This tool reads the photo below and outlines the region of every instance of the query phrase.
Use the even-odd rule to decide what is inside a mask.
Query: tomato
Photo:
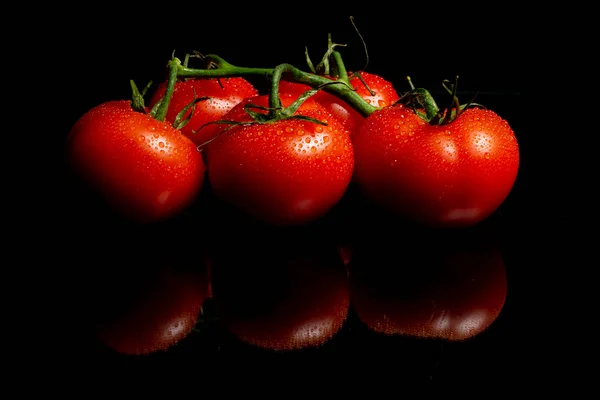
[[[326,126],[310,121],[298,119],[284,119],[271,123],[231,125],[215,140],[208,144],[206,151],[208,175],[212,190],[218,198],[223,199],[257,220],[276,225],[297,225],[314,221],[328,212],[342,197],[352,177],[354,160],[352,144],[342,125],[319,103],[308,98],[295,113],[314,118],[327,124]],[[243,108],[248,104],[266,107],[268,103],[268,95],[261,95],[244,100],[227,113],[222,119],[241,122],[252,120]],[[290,96],[281,96],[283,105],[287,107],[294,99]]]
[[[387,237],[367,238],[357,244],[349,265],[352,303],[361,321],[374,331],[388,335],[397,335],[458,341],[469,339],[483,333],[495,323],[504,307],[507,293],[506,267],[498,245],[491,236],[481,230],[470,231],[444,231],[437,235],[427,232],[417,233],[412,230],[402,235]]]
[[[198,130],[202,125],[219,119],[235,105],[245,98],[257,95],[259,91],[248,81],[241,77],[226,77],[222,78],[196,78],[176,81],[165,119],[172,123],[176,120],[177,114],[196,99],[206,98],[195,103],[192,116],[192,109],[190,109],[182,116],[182,120],[189,118],[186,124],[180,128],[181,132],[199,146],[212,138],[204,134],[205,130]],[[166,90],[166,82],[162,82],[153,94],[148,105],[152,107],[161,100]]]
[[[360,75],[363,79],[364,83],[357,75],[350,79],[350,84],[363,99],[370,104],[376,107],[384,107],[392,104],[399,100],[399,96],[392,83],[380,76],[372,73],[365,72],[361,72]],[[331,113],[343,122],[347,130],[352,134],[364,120],[364,117],[344,101],[333,94],[321,90],[312,96],[326,107]],[[297,96],[310,89],[310,86],[296,82],[281,80],[279,86],[279,91],[283,94],[289,94]]]
[[[151,222],[164,220],[180,213],[193,203],[201,189],[204,181],[205,167],[201,154],[193,142],[167,123],[156,120],[149,115],[134,110],[126,99],[102,103],[86,112],[73,126],[67,139],[66,153],[69,165],[85,185],[89,187],[119,215],[137,222]]]
[[[103,302],[96,315],[95,334],[98,342],[119,353],[133,355],[148,354],[168,350],[189,335],[198,320],[203,302],[207,295],[207,276],[202,270],[179,270],[173,266],[165,265],[157,267],[149,267],[128,279],[123,279],[123,273],[118,274],[118,279],[124,280],[117,285],[107,285],[108,290],[96,302]]]
[[[346,320],[350,305],[350,294],[348,280],[343,264],[334,247],[309,238],[316,238],[314,233],[298,231],[287,235],[277,230],[269,233],[261,232],[261,237],[238,234],[232,242],[229,237],[226,245],[216,246],[218,250],[213,251],[211,259],[213,300],[217,314],[226,329],[236,338],[247,344],[272,351],[287,351],[319,347],[329,342],[339,332]]]
[[[514,133],[508,123],[493,111],[481,108],[468,108],[450,123],[441,125],[429,124],[408,107],[399,104],[376,111],[369,115],[353,137],[355,156],[355,180],[364,195],[374,203],[410,221],[429,226],[446,227],[462,227],[474,225],[490,216],[507,198],[515,182],[519,165],[519,147]]]

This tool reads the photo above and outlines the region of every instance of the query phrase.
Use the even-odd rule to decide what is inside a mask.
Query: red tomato
[[[73,126],[67,140],[67,155],[70,165],[79,177],[97,193],[118,213],[133,221],[150,222],[164,220],[180,213],[193,203],[202,187],[204,179],[205,167],[202,157],[195,144],[167,123],[158,121],[150,116],[133,110],[128,100],[106,102],[85,113]]]
[[[357,75],[350,80],[350,84],[362,98],[375,107],[384,107],[392,104],[399,100],[399,95],[391,83],[380,76],[375,74],[365,72],[361,72],[364,84]],[[349,133],[353,134],[359,125],[366,119],[344,101],[335,95],[322,90],[312,96],[320,102],[335,116],[343,122]],[[279,91],[283,94],[290,94],[296,97],[312,87],[300,83],[280,80]]]
[[[411,231],[400,237],[376,238],[367,238],[362,242],[357,243],[349,268],[352,303],[359,317],[370,329],[388,335],[401,335],[457,341],[471,338],[487,330],[497,319],[505,303],[507,292],[506,268],[501,254],[495,243],[481,231],[465,232],[445,231],[439,236]]]
[[[225,246],[214,252],[211,259],[213,299],[217,314],[228,331],[241,341],[267,350],[286,351],[318,347],[330,341],[340,330],[346,319],[350,304],[350,294],[347,275],[335,247],[320,244],[311,240],[308,247],[298,246],[306,236],[295,234],[286,236],[278,231],[272,234],[263,234],[255,240],[241,235],[234,242],[233,248]]]
[[[212,138],[204,134],[207,131],[198,128],[207,123],[218,120],[235,105],[245,98],[257,95],[259,91],[249,82],[241,77],[225,77],[223,78],[199,78],[176,81],[165,119],[171,123],[176,120],[177,114],[196,99],[207,97],[207,99],[198,101],[194,107],[193,114],[190,119],[191,108],[186,112],[182,119],[190,118],[188,122],[179,130],[199,146]],[[162,82],[152,96],[150,100],[150,108],[159,102],[166,92],[166,82]]]
[[[410,109],[401,105],[397,105],[374,111],[352,137],[355,148],[355,180],[367,198],[408,220],[432,226],[453,227],[474,225],[488,217],[504,202],[515,182],[519,165],[519,149],[515,135],[508,123],[492,111],[480,108],[469,108],[447,125],[429,125]]]
[[[209,181],[215,194],[256,219],[277,225],[291,225],[308,223],[326,214],[342,197],[352,177],[354,160],[352,144],[342,125],[319,103],[309,98],[296,113],[314,118],[327,124],[326,126],[310,121],[295,119],[280,120],[274,123],[237,125],[232,126],[207,146],[207,161]],[[243,108],[247,103],[267,107],[269,95],[261,95],[243,101],[226,114],[223,119],[248,122],[252,119]],[[281,96],[283,105],[288,106],[294,99],[288,96]]]
[[[166,266],[161,268],[148,267],[133,278],[126,280],[127,284],[108,285],[103,297],[94,301],[101,303],[101,308],[96,316],[96,337],[104,345],[119,353],[134,355],[148,354],[160,351],[166,351],[189,335],[198,320],[203,302],[207,295],[207,278],[204,271],[179,271],[173,267]],[[123,273],[119,273],[119,279],[123,280]]]

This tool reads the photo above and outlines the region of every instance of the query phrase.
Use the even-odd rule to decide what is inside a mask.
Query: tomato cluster
[[[78,175],[121,215],[129,219],[148,222],[164,220],[180,214],[195,202],[203,186],[210,185],[214,194],[250,216],[266,223],[283,226],[308,224],[328,213],[342,198],[352,182],[371,203],[416,224],[439,227],[471,226],[485,220],[503,203],[514,185],[519,165],[519,148],[514,132],[508,123],[493,111],[477,105],[458,105],[455,93],[456,106],[440,110],[426,90],[414,89],[401,95],[391,82],[378,75],[362,71],[334,76],[290,68],[269,70],[276,83],[268,92],[259,91],[244,75],[254,75],[254,69],[233,67],[215,55],[223,64],[221,77],[218,69],[191,69],[173,61],[173,70],[180,73],[160,83],[146,106],[141,102],[123,100],[106,102],[85,113],[74,125],[66,143],[69,162]]]
[[[429,302],[414,301],[422,311],[416,315],[395,315],[405,300],[401,297],[383,317],[372,311],[386,309],[370,290],[407,277],[380,273],[371,261],[364,263],[365,255],[395,253],[396,240],[364,240],[358,248],[344,247],[343,239],[323,246],[310,234],[283,235],[282,227],[300,228],[325,219],[351,191],[367,201],[359,204],[389,213],[417,228],[452,228],[476,226],[498,210],[513,188],[519,167],[519,146],[510,124],[495,112],[477,104],[459,104],[455,85],[443,84],[452,98],[452,106],[440,110],[428,91],[416,87],[402,93],[386,78],[366,71],[346,72],[338,52],[331,52],[336,69],[303,71],[286,63],[269,69],[235,67],[215,55],[208,56],[209,68],[190,68],[174,57],[169,63],[168,77],[158,84],[147,102],[132,82],[133,98],[108,101],[89,110],[74,123],[65,143],[68,164],[77,177],[116,216],[136,226],[157,226],[185,215],[206,193],[232,208],[210,209],[206,214],[234,211],[276,232],[244,246],[255,231],[240,235],[236,253],[219,239],[236,231],[222,225],[209,233],[217,238],[208,257],[198,256],[211,274],[166,273],[160,266],[147,285],[141,285],[143,301],[128,308],[137,313],[108,313],[97,330],[102,342],[122,353],[141,354],[167,349],[190,333],[206,298],[213,298],[226,327],[243,341],[265,348],[288,349],[323,343],[343,326],[351,296],[360,318],[375,330],[412,335],[415,328],[426,336],[462,339],[472,336],[476,329],[447,329],[450,319],[440,316],[446,330],[428,330]],[[285,282],[293,282],[284,292],[277,290],[264,301],[287,305],[285,310],[262,315],[259,309],[247,308],[244,299],[259,284],[248,287],[247,262],[261,263],[265,274],[280,276]],[[494,309],[477,329],[483,329],[496,317],[502,305],[505,286],[502,268],[498,268],[496,292],[476,297]],[[482,265],[461,253],[448,259],[428,258],[429,264],[442,265],[440,274],[456,265]],[[457,310],[470,310],[469,306],[455,301],[456,291],[437,296],[435,301]],[[260,241],[271,240],[277,250],[262,251]],[[269,90],[259,89],[252,79],[267,79]],[[274,289],[261,275],[262,294]],[[438,291],[438,285],[422,282],[425,291]],[[314,307],[295,309],[299,296],[302,304],[314,302]],[[298,288],[319,295],[305,298]],[[411,259],[419,271],[420,255]],[[373,277],[373,272],[385,278],[382,282]],[[201,205],[210,208],[216,203],[206,202]],[[264,326],[273,327],[265,337]],[[178,297],[168,294],[177,287]],[[119,334],[125,327],[130,336]],[[347,281],[350,265],[354,272]]]

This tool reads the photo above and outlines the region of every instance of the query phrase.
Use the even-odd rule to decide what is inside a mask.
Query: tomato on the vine
[[[506,199],[515,183],[519,164],[519,147],[514,133],[508,122],[493,111],[479,107],[464,108],[451,122],[439,124],[429,123],[408,106],[397,104],[372,112],[359,128],[353,138],[355,149],[355,181],[365,195],[375,203],[411,221],[430,226],[443,227],[471,226],[489,217]]]
[[[289,118],[267,123],[258,123],[246,112],[246,106],[268,107],[269,95],[261,95],[244,100],[222,118],[241,124],[221,126],[213,125],[212,129],[222,130],[221,134],[206,146],[206,155],[209,181],[216,195],[258,219],[276,225],[291,225],[308,223],[324,215],[342,198],[352,177],[354,160],[352,143],[341,123],[326,110],[323,105],[310,98],[303,102],[293,116],[306,116],[314,120]],[[283,107],[287,107],[296,100],[293,96],[280,95]],[[256,113],[265,114],[265,109]],[[325,125],[313,121],[318,120]]]
[[[375,107],[384,107],[392,104],[399,100],[399,96],[392,83],[379,75],[362,71],[358,74],[353,75],[349,82],[350,86],[368,103]],[[335,116],[342,121],[344,125],[352,135],[357,128],[365,119],[362,115],[343,100],[333,94],[329,93],[324,90],[321,90],[312,96],[322,104]],[[311,88],[310,86],[297,82],[281,80],[279,86],[280,93],[297,96]],[[337,78],[328,77],[333,80]]]
[[[224,77],[222,78],[192,78],[176,81],[174,87],[168,110],[165,118],[167,122],[175,123],[179,113],[189,105],[194,104],[179,118],[181,122],[186,121],[184,125],[178,129],[199,146],[211,139],[204,134],[204,130],[197,131],[202,125],[219,119],[235,105],[244,99],[258,94],[258,90],[248,81],[241,77]],[[161,82],[150,99],[149,106],[153,107],[165,96],[167,83]]]
[[[158,120],[148,114],[134,110],[129,100],[116,100],[103,103],[91,109],[79,118],[72,128],[67,139],[66,154],[69,164],[78,177],[119,214],[128,219],[140,222],[151,222],[164,220],[180,213],[193,203],[200,191],[204,181],[205,166],[201,154],[194,143],[169,124]]]

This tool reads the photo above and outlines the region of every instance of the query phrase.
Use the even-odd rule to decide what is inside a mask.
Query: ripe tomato
[[[352,304],[362,322],[374,331],[389,335],[401,335],[457,341],[469,339],[487,330],[497,319],[505,304],[507,292],[506,269],[501,252],[491,236],[480,230],[469,232],[443,231],[438,235],[424,231],[417,233],[413,230],[401,236],[368,238],[357,243],[349,268]],[[436,251],[424,251],[425,247]]]
[[[453,227],[474,225],[488,217],[504,202],[515,182],[519,165],[519,149],[515,135],[508,123],[491,110],[479,108],[468,108],[450,123],[443,125],[429,125],[409,108],[399,104],[378,110],[369,115],[353,137],[355,149],[355,181],[367,198],[408,220],[432,226]]]
[[[206,136],[204,130],[197,131],[204,124],[219,119],[235,105],[245,98],[257,95],[258,91],[250,82],[241,77],[226,77],[222,78],[196,78],[176,81],[165,120],[172,123],[176,120],[177,114],[196,99],[207,97],[207,99],[198,101],[194,106],[193,113],[190,118],[192,109],[188,110],[181,120],[189,119],[185,125],[180,128],[181,132],[198,145],[202,144],[211,139],[211,137]],[[148,105],[152,107],[161,100],[166,90],[166,82],[162,82],[153,94]]]
[[[341,123],[335,118],[319,103],[308,98],[294,115],[303,115],[325,122],[326,126],[310,121],[298,119],[286,119],[271,123],[236,125],[231,126],[207,146],[207,164],[209,181],[216,196],[237,207],[245,213],[258,220],[277,225],[292,225],[308,223],[326,214],[342,197],[352,177],[354,160],[352,144]],[[264,107],[268,106],[268,95],[261,95],[244,100],[227,113],[222,119],[247,123],[251,118],[244,109],[244,105],[251,104]],[[281,96],[284,108],[292,103],[294,98],[290,96]]]
[[[347,274],[335,248],[311,239],[310,246],[297,246],[307,237],[315,237],[314,233],[301,233],[296,231],[287,235],[276,229],[272,232],[263,233],[254,240],[245,235],[240,235],[230,243],[234,246],[216,246],[211,258],[213,299],[216,311],[226,329],[243,342],[263,349],[285,351],[318,347],[328,342],[339,332],[345,321],[350,307],[350,294]]]
[[[179,270],[172,266],[164,266],[156,268],[149,267],[129,279],[123,279],[123,273],[119,273],[119,279],[125,281],[127,285],[120,281],[119,285],[106,286],[112,290],[105,292],[104,296],[95,300],[102,303],[96,315],[95,328],[96,338],[104,345],[119,353],[135,355],[148,354],[167,350],[189,335],[198,320],[203,302],[207,295],[207,277],[203,271]]]
[[[73,126],[67,139],[67,159],[77,176],[119,214],[134,221],[149,222],[164,220],[181,212],[193,202],[201,189],[204,180],[205,166],[201,155],[193,142],[167,123],[158,121],[147,114],[135,111],[127,100],[120,100],[103,103],[86,112]]]
[[[380,76],[375,74],[365,72],[361,72],[364,83],[357,75],[350,79],[350,84],[362,98],[375,107],[384,107],[392,104],[399,100],[399,96],[392,83]],[[366,119],[344,101],[336,96],[323,90],[313,95],[316,100],[323,104],[332,114],[342,121],[347,130],[352,134],[363,121]],[[281,80],[279,87],[280,93],[297,96],[310,89],[310,86],[296,82]]]

